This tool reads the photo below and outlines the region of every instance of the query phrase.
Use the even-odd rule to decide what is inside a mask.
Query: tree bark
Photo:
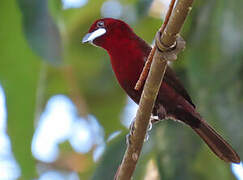
[[[148,126],[151,115],[158,92],[163,79],[164,74],[166,70],[167,64],[168,59],[161,59],[161,53],[156,47],[151,67],[147,78],[145,84],[142,95],[140,101],[134,124],[133,131],[130,137],[130,142],[127,147],[121,166],[119,168],[117,176],[117,180],[130,180],[135,169],[141,151]],[[188,14],[192,7],[193,0],[178,0],[170,18],[166,27],[163,33],[162,33],[160,41],[164,46],[169,48],[173,46],[176,41],[177,35],[180,31],[183,24]]]

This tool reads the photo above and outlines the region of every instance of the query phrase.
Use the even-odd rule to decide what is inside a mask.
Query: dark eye
[[[102,21],[98,21],[97,23],[97,27],[102,28],[100,27],[104,27],[104,22]]]

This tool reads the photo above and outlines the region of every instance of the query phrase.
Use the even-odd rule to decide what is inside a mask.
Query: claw
[[[145,135],[144,142],[148,141],[149,139],[149,137],[148,130]]]
[[[130,133],[132,136],[135,128],[135,118],[134,118],[129,127]]]
[[[151,122],[151,118],[148,126],[147,131],[147,132],[152,130],[153,123]]]
[[[161,120],[155,117],[151,117],[150,120],[151,123],[154,124],[160,121],[161,121]]]
[[[149,136],[148,132],[152,130],[153,124],[158,122],[159,121],[161,120],[154,117],[151,117],[147,130],[144,140],[144,142],[148,141],[149,137]],[[129,130],[130,128],[129,134],[126,135],[126,144],[129,145],[131,144],[131,136],[133,135],[135,127],[134,122],[135,124],[135,118],[131,123],[129,127]]]
[[[126,135],[126,144],[128,147],[131,143],[131,134],[130,133]]]

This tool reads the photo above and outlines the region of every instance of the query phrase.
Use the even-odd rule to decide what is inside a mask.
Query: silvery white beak
[[[106,33],[106,29],[102,28],[100,28],[90,33],[88,33],[83,37],[82,42],[83,43],[91,42],[98,37],[99,37]]]

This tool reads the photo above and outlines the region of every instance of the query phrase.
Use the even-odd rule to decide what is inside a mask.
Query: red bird
[[[134,88],[144,67],[146,60],[151,50],[151,48],[146,42],[136,35],[133,31],[127,24],[120,20],[109,18],[106,18],[95,21],[89,30],[89,33],[85,35],[82,41],[83,43],[88,42],[105,49],[108,53],[110,57],[111,63],[117,79],[122,87],[130,97],[132,99],[138,104],[141,96],[142,90],[136,91]],[[202,138],[212,151],[221,159],[227,162],[240,163],[240,159],[238,155],[228,143],[204,120],[202,118],[196,110],[194,105],[190,97],[185,89],[176,76],[173,70],[168,66],[156,100],[153,112],[153,116],[158,116],[160,120],[167,118],[178,120],[188,125]]]

